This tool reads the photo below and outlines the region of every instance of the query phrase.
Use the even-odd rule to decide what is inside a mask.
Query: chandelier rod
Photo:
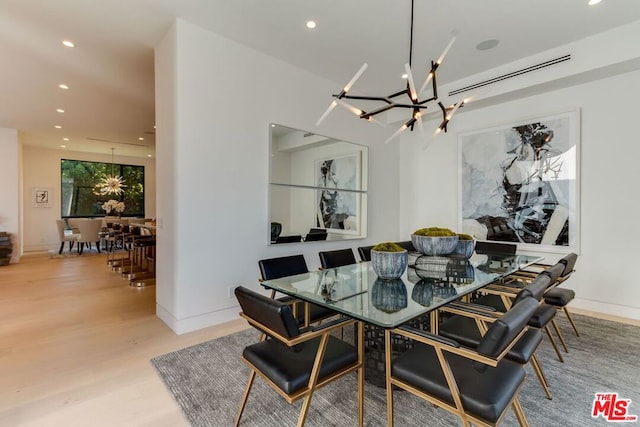
[[[411,0],[411,17],[410,34],[410,38],[409,59],[409,65],[411,68],[412,64],[412,57],[413,45],[414,15],[414,0]]]

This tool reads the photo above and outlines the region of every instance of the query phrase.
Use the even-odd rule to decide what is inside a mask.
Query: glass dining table
[[[470,258],[425,256],[418,254],[410,254],[409,266],[401,278],[394,280],[381,280],[375,273],[370,262],[365,262],[334,268],[315,271],[261,282],[261,285],[304,301],[326,307],[345,315],[382,328],[394,328],[437,309],[450,302],[470,294],[491,283],[543,259],[541,256],[517,255],[497,254],[475,254]]]
[[[385,365],[384,330],[406,324],[436,333],[439,320],[439,308],[455,300],[467,298],[480,289],[530,265],[541,261],[543,257],[517,254],[475,254],[469,259],[454,256],[446,257],[425,256],[418,253],[409,253],[409,267],[400,278],[395,280],[382,280],[376,275],[370,261],[260,282],[264,286],[306,302],[329,308],[340,314],[362,321],[364,325],[365,377],[368,382],[381,387],[385,385]],[[392,340],[393,354],[404,351],[413,345],[409,340],[397,337]]]

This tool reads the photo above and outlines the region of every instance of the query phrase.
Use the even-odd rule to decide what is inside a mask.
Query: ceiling
[[[75,0],[2,0],[0,5],[0,97],[0,127],[19,129],[25,144],[56,148],[65,143],[67,149],[110,154],[113,147],[118,155],[146,156],[154,153],[154,97],[153,48],[167,31],[174,19],[178,17],[336,82],[336,90],[344,85],[366,61],[370,65],[351,93],[386,94],[401,89],[404,84],[400,77],[409,58],[411,0],[111,0],[97,1]],[[587,0],[538,0],[532,1],[492,0],[415,0],[413,71],[417,74],[439,56],[454,30],[459,31],[457,39],[439,71],[439,83],[445,83],[640,19],[640,0],[604,0],[598,5],[588,7]],[[476,50],[478,43],[491,39],[499,40],[498,46],[489,50]],[[317,21],[317,28],[309,31],[304,24],[309,18]],[[67,48],[60,43],[65,39],[74,41],[77,47]],[[60,82],[69,85],[69,90],[58,89]]]

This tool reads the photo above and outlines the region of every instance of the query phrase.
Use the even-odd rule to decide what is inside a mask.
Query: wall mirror
[[[312,241],[353,239],[366,237],[367,223],[367,205],[368,147],[276,124],[271,124],[270,129],[269,240],[271,244]]]

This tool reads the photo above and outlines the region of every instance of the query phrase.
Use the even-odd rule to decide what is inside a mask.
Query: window
[[[112,199],[124,202],[125,208],[123,216],[145,217],[144,166],[127,165],[97,162],[61,159],[61,218],[105,216],[105,212],[102,208],[102,204],[108,200]],[[110,174],[122,176],[126,187],[121,195],[112,194],[96,194],[95,188],[102,178]]]

